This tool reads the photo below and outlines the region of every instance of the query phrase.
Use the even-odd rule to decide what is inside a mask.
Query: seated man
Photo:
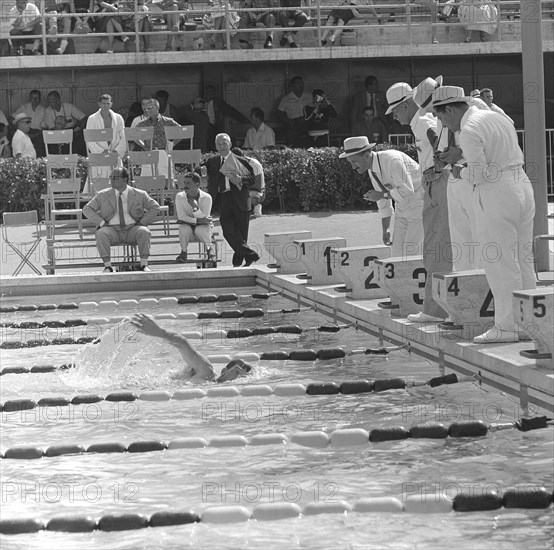
[[[47,32],[48,36],[46,44],[47,48],[47,53],[51,55],[60,55],[66,53],[70,54],[75,53],[72,40],[65,38],[58,38],[58,33],[63,34],[70,34],[71,30],[71,18],[69,14],[73,11],[70,2],[61,2],[58,0],[45,0],[44,6],[46,18],[45,19]]]
[[[181,249],[181,253],[176,257],[176,263],[185,263],[187,260],[187,249],[189,242],[194,240],[204,243],[207,248],[208,260],[215,260],[214,252],[211,245],[212,241],[213,224],[211,216],[212,198],[210,194],[200,190],[201,180],[200,175],[195,172],[188,172],[184,178],[184,191],[180,192],[176,195],[175,204],[177,222],[179,225],[179,237]]]
[[[131,323],[137,327],[139,331],[150,336],[161,338],[178,349],[186,365],[175,377],[188,379],[192,382],[214,381],[218,383],[234,380],[240,376],[244,376],[252,370],[252,366],[239,359],[232,360],[225,366],[217,378],[212,365],[206,357],[192,347],[187,338],[175,332],[165,330],[150,317],[143,313],[139,313],[132,316]]]
[[[120,16],[121,25],[124,32],[129,33],[135,33],[135,19],[137,24],[138,33],[148,32],[152,32],[152,26],[149,14],[149,9],[144,0],[137,0],[137,12],[133,15]],[[130,13],[135,11],[135,7],[134,0],[125,0],[118,2],[119,11],[123,13]],[[150,36],[146,34],[142,35],[143,45],[144,46],[143,51],[147,52],[152,51],[150,44]],[[138,37],[139,43],[141,37]]]
[[[359,136],[365,136],[372,142],[379,144],[386,142],[388,139],[388,134],[387,129],[381,120],[375,115],[375,110],[371,107],[364,107],[361,120],[356,121],[354,128],[354,133]]]
[[[289,21],[294,20],[293,26],[294,28],[303,27],[309,18],[300,8],[301,4],[301,0],[280,0],[280,7],[284,9],[278,13],[279,24],[285,29],[289,27]],[[294,39],[297,31],[285,31],[280,41],[280,46],[283,47],[288,43],[290,48],[297,48],[298,46]]]
[[[265,116],[263,110],[257,107],[252,107],[250,115],[250,119],[252,127],[248,129],[243,146],[249,149],[262,149],[266,147],[275,147],[275,134],[272,128],[271,128],[264,123]]]
[[[40,11],[34,3],[23,0],[16,0],[16,5],[11,8],[8,13],[8,19],[11,25],[9,33],[11,37],[15,37],[40,35],[42,31],[41,18]],[[17,38],[14,42],[15,55],[23,55],[27,44],[30,40]],[[32,53],[36,55],[40,55],[39,48],[41,39],[37,38],[32,41]]]
[[[12,151],[14,158],[28,158],[33,160],[37,158],[36,151],[28,135],[29,133],[32,118],[24,113],[20,113],[14,117],[13,123],[17,129],[12,138]]]
[[[96,240],[99,253],[104,263],[104,273],[113,272],[110,256],[110,246],[119,244],[138,245],[140,260],[140,271],[150,271],[148,265],[148,258],[150,254],[150,246],[151,234],[147,227],[156,217],[159,211],[159,204],[144,191],[128,186],[129,176],[128,171],[124,168],[115,168],[110,177],[111,187],[100,191],[96,196],[83,207],[83,214],[97,225]]]
[[[257,8],[261,10],[257,12],[250,11],[242,12],[239,25],[239,29],[250,28],[256,28],[257,22],[262,22],[266,28],[270,28],[275,27],[275,15],[274,10],[278,7],[277,0],[242,0],[241,4],[243,8]],[[252,49],[254,44],[247,38],[247,34],[241,33],[239,36],[239,43],[242,49]],[[268,31],[264,45],[264,48],[269,49],[273,48],[273,31]]]

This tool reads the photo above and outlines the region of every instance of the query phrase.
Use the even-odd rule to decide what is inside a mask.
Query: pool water
[[[355,447],[315,449],[293,444],[238,448],[181,449],[137,454],[90,454],[28,460],[0,460],[2,483],[1,516],[48,518],[65,514],[87,514],[98,517],[110,513],[137,512],[147,515],[168,509],[201,511],[215,505],[241,505],[250,508],[265,502],[294,502],[302,506],[310,502],[356,501],[364,497],[424,495],[430,493],[452,496],[457,492],[507,488],[519,484],[553,490],[553,432],[550,428],[523,433],[513,429],[489,434],[483,438],[394,441]],[[423,387],[379,393],[337,396],[207,398],[189,401],[101,403],[66,407],[41,408],[17,413],[2,413],[2,450],[27,443],[43,447],[64,443],[124,442],[155,439],[166,441],[193,435],[209,439],[230,434],[247,436],[275,432],[290,435],[299,431],[360,427],[367,429],[440,421],[447,425],[459,420],[483,420],[487,423],[514,421],[522,417],[517,401],[471,382],[435,388]],[[499,510],[490,512],[429,514],[332,514],[277,521],[217,525],[201,524],[108,533],[42,533],[1,537],[1,548],[310,548],[551,548],[554,532],[552,506],[545,510]],[[175,390],[190,387],[188,383],[170,378],[170,371],[181,363],[178,352],[144,335],[127,342],[112,336],[130,334],[128,324],[120,323],[117,333],[112,325],[100,325],[107,336],[101,344],[52,346],[1,351],[2,366],[77,363],[77,368],[57,373],[4,375],[0,379],[0,400],[97,393],[121,390]],[[225,385],[357,380],[399,377],[423,381],[442,374],[438,366],[402,350],[383,356],[356,355],[328,361],[259,361],[249,377]],[[340,348],[351,350],[379,346],[375,339],[350,327],[337,333],[282,334],[236,340],[192,341],[205,354],[233,354],[244,351]],[[163,327],[185,331],[296,324],[304,328],[330,323],[331,319],[311,310],[296,314],[273,314],[254,319],[160,320]],[[185,305],[148,314],[261,307],[272,310],[295,307],[293,303],[277,295],[263,302],[249,298],[235,302]],[[87,318],[78,309],[4,314],[3,321]],[[40,303],[136,299],[131,293],[41,297]],[[89,313],[88,317],[116,317],[128,312]],[[258,288],[225,289],[246,296]],[[140,298],[168,296],[168,292],[142,293]],[[4,331],[3,338],[13,339],[17,334]],[[37,303],[27,297],[16,303]]]

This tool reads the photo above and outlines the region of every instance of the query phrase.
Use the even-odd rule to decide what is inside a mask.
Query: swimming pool
[[[50,457],[37,460],[2,460],[2,515],[48,518],[62,514],[152,513],[170,508],[200,511],[216,505],[243,505],[250,509],[269,501],[294,503],[356,501],[364,497],[394,496],[399,499],[432,493],[452,496],[463,490],[504,489],[519,483],[552,489],[552,432],[550,428],[528,432],[511,430],[489,433],[486,437],[436,440],[408,439],[341,448],[311,448],[295,444],[225,448],[179,449],[148,453],[96,454]],[[257,434],[276,432],[290,436],[297,432],[359,427],[368,429],[439,421],[447,425],[462,420],[484,420],[486,424],[513,421],[522,417],[518,401],[470,382],[431,389],[427,386],[359,395],[227,397],[190,400],[111,402],[37,409],[16,413],[2,413],[2,450],[24,443],[45,447],[60,443],[130,442],[155,439],[165,441],[194,436],[210,440],[223,435],[243,435],[249,440]],[[200,524],[109,533],[42,533],[2,537],[2,543],[11,548],[93,547],[104,548],[235,548],[239,547],[300,548],[434,547],[477,548],[550,547],[553,533],[552,507],[542,510],[505,509],[487,512],[427,514],[415,513],[327,514],[287,520],[225,524]],[[2,376],[1,400],[27,398],[107,392],[123,389],[139,392],[155,389],[174,392],[187,387],[163,375],[178,357],[157,344],[147,355],[139,342],[119,370],[102,363],[49,374],[16,374]],[[274,387],[287,382],[335,381],[394,378],[424,381],[443,373],[437,365],[401,349],[386,356],[355,355],[327,361],[260,361],[254,375],[226,386],[262,384]],[[336,333],[281,334],[221,341],[213,339],[196,343],[206,355],[275,350],[340,348],[353,350],[380,346],[376,339],[352,327]],[[201,330],[298,324],[305,329],[331,322],[322,312],[306,311],[299,314],[273,314],[251,319],[203,320]],[[68,345],[2,351],[2,364],[70,363],[78,347]],[[81,316],[79,309],[7,314],[8,319],[74,319]],[[248,297],[237,303],[195,304],[178,307],[188,311],[258,308],[261,302]],[[136,296],[118,291],[86,295],[86,301],[119,300]],[[265,310],[289,309],[297,304],[276,295],[263,303]],[[162,319],[164,326],[198,331],[198,320]],[[254,287],[225,288],[225,292],[247,295],[260,290]],[[86,317],[118,317],[122,312],[88,312]],[[140,297],[169,296],[168,292],[143,291]],[[83,295],[65,295],[63,301],[84,301]],[[43,297],[41,303],[61,302],[61,297]],[[157,315],[176,312],[157,308]],[[205,292],[222,293],[221,288]]]

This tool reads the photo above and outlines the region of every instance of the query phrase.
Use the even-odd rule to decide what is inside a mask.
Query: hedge
[[[367,202],[361,197],[369,188],[368,175],[355,173],[346,159],[338,159],[340,149],[331,147],[314,149],[278,149],[254,151],[247,151],[248,155],[256,158],[263,164],[266,183],[266,198],[264,204],[264,212],[303,212],[333,210],[346,210],[367,209]],[[36,160],[20,159],[0,159],[0,211],[17,211],[38,210],[40,216],[44,216],[44,205],[40,196],[46,192],[46,179],[45,160],[41,158]],[[390,144],[378,145],[375,150],[398,149],[417,159],[417,153],[413,145],[395,147]],[[81,174],[84,183],[86,175],[86,158],[80,158]]]

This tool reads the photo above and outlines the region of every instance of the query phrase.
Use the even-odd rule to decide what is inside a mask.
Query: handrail
[[[36,35],[10,36],[4,31],[2,38],[14,43],[21,40],[41,40],[44,55],[52,55],[47,53],[47,41],[54,36],[59,39],[70,39],[91,40],[95,38],[112,37],[116,38],[123,34],[135,38],[135,52],[140,52],[140,37],[148,36],[171,35],[180,36],[190,31],[155,30],[139,31],[139,16],[143,16],[145,12],[139,11],[137,1],[135,0],[135,10],[88,14],[72,12],[53,15],[42,10],[41,16],[42,32]],[[346,30],[375,28],[377,22],[365,21],[368,17],[374,19],[374,12],[382,15],[378,21],[380,29],[385,28],[381,23],[389,14],[394,13],[394,22],[387,21],[386,28],[407,28],[408,43],[413,43],[413,28],[430,24],[430,11],[423,5],[412,3],[408,0],[392,4],[375,2],[355,8],[364,13],[358,20],[354,19],[344,26],[336,25],[327,26],[322,18],[333,9],[345,7],[333,2],[329,5],[323,0],[316,1],[300,8],[312,15],[315,7],[315,18],[310,18],[304,27],[294,27],[294,32],[299,34],[317,31],[317,47],[321,42],[322,30]],[[134,17],[134,31],[126,29],[122,32],[78,34],[68,33],[48,34],[47,23],[51,18],[84,18],[109,18],[114,17]],[[230,28],[227,24],[229,12],[226,5],[225,10],[225,28],[218,30],[208,28],[196,29],[189,33],[195,36],[224,35],[227,49],[230,49],[232,36],[257,32],[272,32],[292,29],[282,26],[247,28]],[[496,41],[503,41],[503,27],[507,25],[513,26],[517,18],[519,4],[518,0],[490,0],[497,8],[497,18],[496,22],[498,30]],[[206,8],[157,12],[146,12],[150,18],[173,16],[184,17],[185,21],[197,21],[207,13]],[[543,21],[548,21],[554,17],[554,11],[551,0],[540,0]],[[444,25],[447,29],[464,27],[465,23],[448,21],[442,22],[437,21],[436,25]],[[251,12],[259,14],[262,8],[231,8],[233,12],[240,14]],[[5,28],[9,20],[5,12],[0,20]],[[283,12],[285,8],[275,8],[274,13]],[[371,7],[371,13],[362,10]],[[460,6],[459,1],[452,6]]]

